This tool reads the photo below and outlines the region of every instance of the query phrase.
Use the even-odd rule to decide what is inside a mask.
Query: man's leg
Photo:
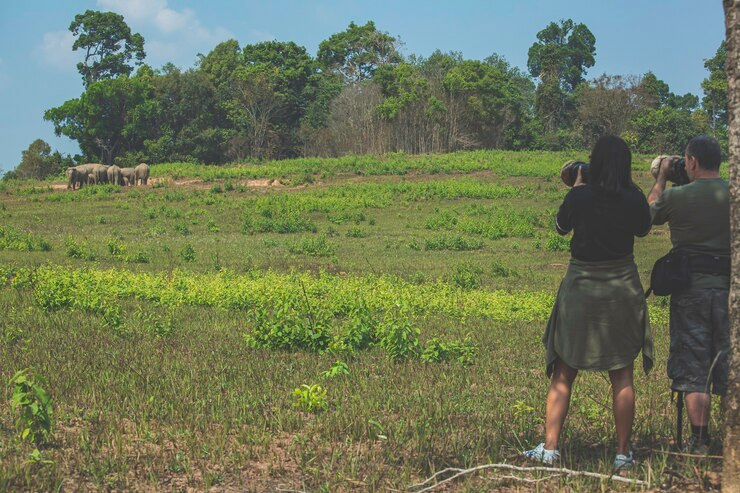
[[[546,405],[546,417],[545,424],[546,430],[545,449],[550,450],[557,450],[561,431],[568,412],[572,385],[577,375],[578,370],[571,368],[560,360],[555,363],[555,366],[548,391]]]
[[[629,452],[629,445],[633,423],[635,410],[635,397],[633,385],[633,363],[628,366],[618,370],[610,371],[609,374],[612,386],[612,399],[617,439],[617,453],[627,455]]]
[[[712,289],[699,289],[672,296],[670,310],[670,351],[668,363],[668,374],[672,381],[672,389],[684,391],[686,409],[692,432],[690,448],[706,447],[709,440],[708,428],[711,400],[710,396],[713,347],[712,334]]]
[[[685,394],[686,408],[690,423],[693,426],[708,426],[709,420],[711,401],[710,394],[702,392],[688,392]]]

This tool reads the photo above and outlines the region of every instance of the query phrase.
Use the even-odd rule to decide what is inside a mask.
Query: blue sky
[[[268,40],[294,41],[315,55],[319,43],[334,33],[345,30],[351,21],[361,24],[373,19],[379,29],[402,39],[402,53],[427,56],[436,49],[461,52],[467,59],[482,59],[494,52],[506,58],[510,64],[526,71],[527,51],[536,40],[536,33],[552,21],[569,18],[587,25],[596,37],[596,65],[588,71],[587,79],[603,75],[640,75],[651,70],[677,94],[689,92],[702,97],[701,82],[707,75],[702,60],[713,57],[724,36],[724,19],[721,0],[383,0],[364,1],[350,0],[37,0],[26,1],[0,0],[0,116],[0,172],[10,170],[20,162],[21,154],[34,139],[41,138],[63,153],[78,153],[77,143],[54,135],[52,125],[42,119],[44,111],[82,94],[82,81],[75,67],[80,56],[71,50],[73,39],[68,28],[75,15],[88,9],[121,13],[132,30],[145,36],[146,63],[157,69],[169,61],[184,69],[192,67],[198,53],[208,53],[217,43],[234,37],[242,45]]]

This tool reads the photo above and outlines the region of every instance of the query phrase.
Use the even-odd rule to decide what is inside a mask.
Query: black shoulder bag
[[[658,259],[655,263],[652,269],[650,287],[647,291],[645,296],[648,297],[651,292],[659,296],[666,296],[680,291],[690,286],[691,280],[691,265],[690,256],[677,250],[671,250],[668,254]]]

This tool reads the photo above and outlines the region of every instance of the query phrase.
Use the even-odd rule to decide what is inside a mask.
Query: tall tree
[[[723,491],[737,493],[740,489],[740,270],[738,266],[740,262],[740,174],[738,173],[740,164],[740,70],[740,0],[723,0],[725,16],[726,33],[728,97],[730,182],[731,204],[732,271],[730,301],[731,347],[728,394],[726,398],[723,473],[722,483]]]
[[[62,106],[50,109],[45,112],[44,119],[51,121],[54,125],[56,135],[64,135],[78,142],[85,156],[89,158],[98,158],[106,164],[112,164],[115,158],[125,152],[142,148],[147,129],[152,127],[148,120],[154,117],[155,108],[152,96],[153,88],[150,82],[144,78],[122,76],[118,78],[96,82],[90,85],[80,98],[66,101]]]
[[[609,76],[605,74],[587,84],[581,84],[575,93],[577,112],[575,124],[582,137],[584,148],[590,148],[601,137],[608,134],[619,135],[624,131],[631,116],[639,109],[640,98],[635,97],[636,80],[619,76]]]
[[[171,65],[165,65],[157,76],[152,76],[152,81],[156,103],[156,118],[145,142],[146,159],[153,162],[194,160],[207,163],[219,163],[224,161],[222,156],[223,134],[221,111],[218,107],[213,83],[206,73],[200,70],[188,70],[183,72]]]
[[[714,130],[725,128],[727,124],[727,91],[728,84],[726,70],[726,59],[727,55],[726,42],[723,40],[714,57],[704,60],[704,66],[709,72],[709,76],[701,82],[701,86],[704,92],[704,96],[702,99],[702,106],[707,113],[709,118],[711,128]]]
[[[49,144],[41,139],[37,139],[29,145],[28,149],[23,151],[21,163],[15,169],[15,175],[19,178],[33,178],[42,179],[60,172],[62,164],[62,158],[59,152],[52,153]]]
[[[76,65],[82,77],[86,88],[97,81],[130,74],[133,68],[129,63],[133,57],[137,65],[142,63],[145,57],[144,46],[144,39],[139,33],[133,34],[121,15],[111,12],[103,12],[88,10],[83,14],[78,14],[68,28],[77,38],[73,45],[73,50],[85,50],[84,60]]]
[[[532,76],[540,79],[536,101],[538,114],[546,130],[552,131],[566,124],[569,111],[568,97],[583,80],[586,69],[595,65],[595,37],[584,23],[575,24],[571,19],[561,20],[559,24],[552,22],[544,29],[537,33],[537,41],[530,48],[528,54],[528,68]]]
[[[198,68],[210,77],[214,85],[218,88],[226,85],[229,81],[236,68],[240,66],[242,62],[241,48],[236,40],[232,39],[219,43],[208,55],[198,54]]]
[[[358,26],[352,21],[344,32],[337,33],[320,43],[317,58],[324,69],[341,73],[347,82],[357,82],[372,78],[374,72],[379,66],[389,63],[397,63],[401,61],[401,57],[398,51],[398,40],[389,34],[377,30],[374,22],[368,21],[364,26]]]

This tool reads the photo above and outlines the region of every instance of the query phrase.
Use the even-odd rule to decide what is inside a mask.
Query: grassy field
[[[540,337],[569,258],[568,241],[554,234],[553,217],[567,189],[558,179],[560,164],[573,156],[560,153],[469,152],[444,155],[306,159],[227,167],[193,166],[182,162],[152,167],[151,186],[130,188],[99,186],[69,192],[49,182],[0,183],[0,396],[0,491],[24,490],[403,491],[448,467],[466,468],[489,463],[525,464],[516,455],[542,438],[546,382]],[[624,477],[645,482],[645,486],[532,471],[512,480],[510,470],[471,474],[438,489],[446,491],[514,490],[573,491],[712,489],[719,484],[720,461],[670,455],[675,413],[665,372],[668,343],[666,299],[650,298],[650,315],[656,342],[656,368],[646,377],[636,361],[637,415],[633,440],[640,464]],[[583,373],[578,378],[562,443],[563,467],[610,475],[614,451],[609,382],[605,374]],[[15,373],[24,369],[51,397],[51,429],[44,427],[43,407],[13,407]],[[670,248],[667,230],[662,226],[636,242],[636,261],[645,285],[654,260]],[[635,180],[647,191],[650,185],[647,156],[634,160]],[[37,394],[28,385],[19,391],[30,403]]]

